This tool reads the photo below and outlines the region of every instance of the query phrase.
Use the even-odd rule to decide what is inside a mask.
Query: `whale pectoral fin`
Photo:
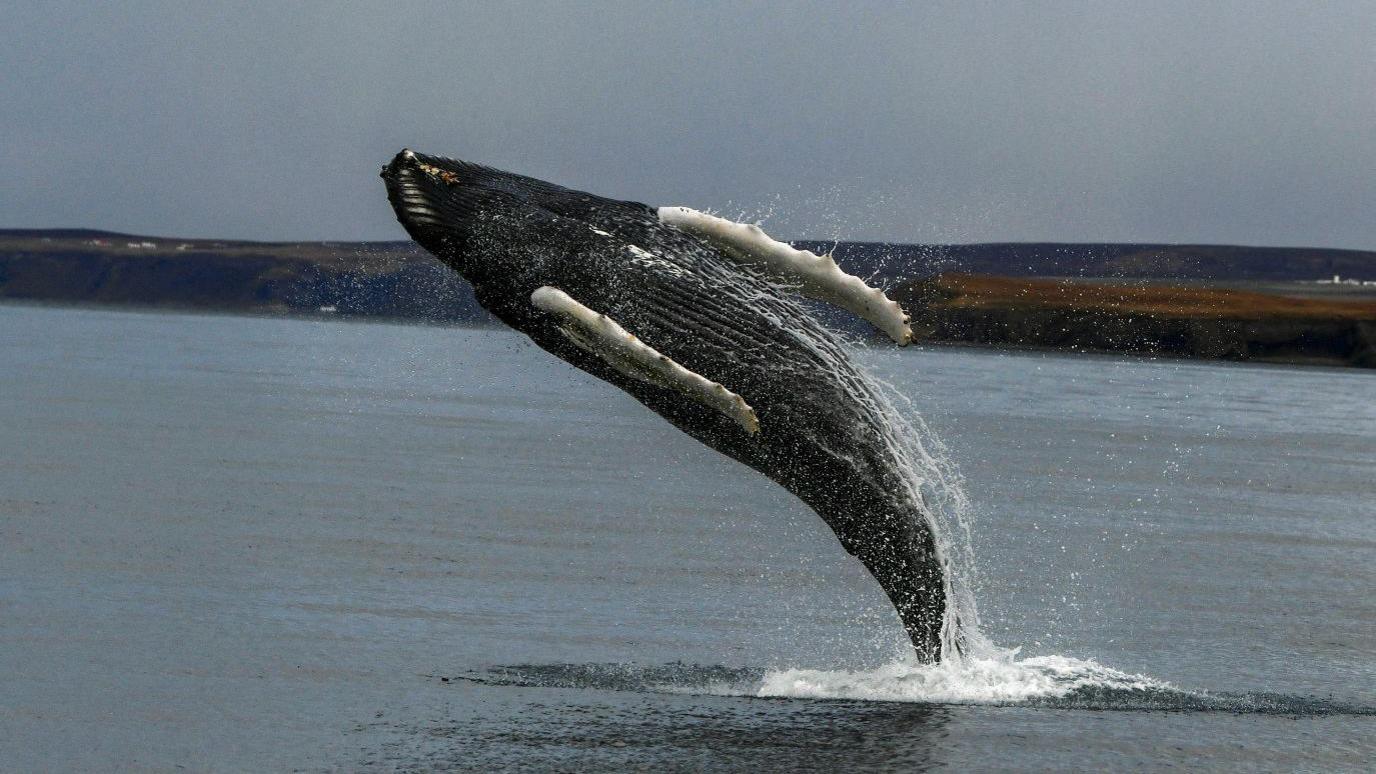
[[[743,397],[718,383],[687,369],[638,339],[609,317],[585,306],[557,288],[542,286],[531,294],[532,305],[560,319],[559,331],[578,347],[598,356],[614,369],[631,378],[675,390],[733,420],[749,433],[754,434],[759,431],[759,421],[754,411]]]
[[[770,279],[796,286],[803,295],[847,310],[867,320],[902,347],[913,340],[909,317],[896,302],[890,299],[878,288],[872,287],[860,278],[842,271],[830,255],[818,255],[773,239],[756,225],[733,222],[686,207],[659,207],[657,213],[660,221],[697,236],[739,263],[757,267]]]

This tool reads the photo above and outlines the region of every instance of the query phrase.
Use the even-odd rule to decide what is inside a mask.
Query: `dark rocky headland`
[[[1121,244],[1025,244],[920,245],[796,242],[798,246],[833,254],[852,273],[876,279],[911,313],[919,340],[965,344],[1376,367],[1376,252],[1311,248]],[[149,237],[82,230],[0,230],[0,300],[127,305],[275,314],[332,314],[397,318],[446,323],[490,323],[462,279],[408,242],[257,242]],[[832,323],[861,336],[870,332],[851,320],[821,310]],[[1332,282],[1334,275],[1357,280]]]

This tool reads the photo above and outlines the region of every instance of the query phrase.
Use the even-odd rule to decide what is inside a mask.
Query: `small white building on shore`
[[[1328,285],[1367,286],[1376,286],[1376,280],[1362,280],[1351,278],[1342,278],[1339,274],[1334,274],[1331,279],[1321,279],[1314,281],[1315,284]]]

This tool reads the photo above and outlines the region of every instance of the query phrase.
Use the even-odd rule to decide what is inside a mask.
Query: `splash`
[[[870,670],[853,671],[837,670],[791,669],[765,672],[756,696],[775,697],[959,704],[1003,704],[1062,699],[1089,689],[1131,694],[1177,690],[1165,682],[1104,667],[1094,662],[1056,656],[1041,657],[1018,660],[1011,653],[995,658],[963,657],[932,665],[894,663]]]
[[[920,504],[935,537],[939,560],[943,567],[946,603],[942,632],[942,662],[957,668],[967,659],[997,660],[1012,654],[994,645],[982,635],[974,590],[978,579],[972,540],[973,509],[961,477],[945,447],[913,407],[910,399],[892,385],[879,379],[857,362],[863,378],[869,383],[875,407],[884,418],[885,441],[898,463],[902,479],[908,489],[907,495]]]
[[[940,633],[940,660],[958,662],[965,657],[999,658],[1004,654],[981,636],[974,591],[976,577],[971,534],[972,509],[960,476],[945,449],[903,393],[875,377],[863,364],[836,345],[846,337],[833,329],[821,336],[778,319],[779,328],[789,330],[846,384],[851,397],[877,415],[876,429],[892,463],[900,491],[891,492],[896,499],[917,507],[903,510],[920,513],[934,537],[937,557],[941,565],[946,605]],[[700,235],[770,281],[793,284],[802,268],[820,266],[821,284],[801,280],[801,294],[845,308],[869,320],[903,344],[911,339],[907,315],[878,288],[872,288],[839,268],[830,257],[801,252],[769,237],[757,225],[740,223],[685,208],[659,208],[660,219]],[[883,315],[868,305],[876,299],[882,301]],[[769,309],[769,304],[755,303],[756,308]],[[848,287],[849,293],[838,293],[837,287]]]

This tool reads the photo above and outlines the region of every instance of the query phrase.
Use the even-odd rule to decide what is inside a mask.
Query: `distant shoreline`
[[[1334,275],[1376,279],[1376,252],[1308,248],[1087,244],[903,245],[798,242],[812,249],[829,249],[847,270],[883,283],[913,317],[915,333],[922,343],[1043,351],[1080,352],[1376,368],[1376,286],[1319,284],[1314,280]],[[0,230],[0,300],[95,307],[342,319],[471,326],[495,325],[462,278],[408,242],[261,242],[173,239],[81,230]],[[872,333],[862,322],[819,308],[827,323],[850,335],[865,337]]]
[[[505,327],[496,321],[470,320],[430,320],[414,317],[325,313],[308,310],[281,310],[277,309],[201,306],[189,306],[174,304],[145,304],[116,302],[9,298],[0,296],[0,307],[27,307],[48,309],[139,314],[168,314],[225,317],[240,317],[256,319],[337,322],[407,326],[442,327],[501,330]]]
[[[1127,352],[1120,350],[1057,347],[1032,344],[926,339],[915,339],[910,348],[897,349],[886,336],[869,331],[859,336],[849,331],[842,331],[848,339],[877,351],[918,352],[926,349],[968,351],[1019,356],[1046,355],[1175,362],[1222,363],[1243,366],[1350,369],[1352,364],[1329,358],[1281,359],[1224,359],[1158,352]],[[0,297],[0,310],[10,307],[137,314],[169,314],[310,322],[334,322],[365,325],[415,326],[498,332],[506,331],[519,335],[497,322],[469,321],[428,321],[414,318],[327,314],[315,312],[283,312],[160,305],[156,306],[70,301],[22,300]]]

